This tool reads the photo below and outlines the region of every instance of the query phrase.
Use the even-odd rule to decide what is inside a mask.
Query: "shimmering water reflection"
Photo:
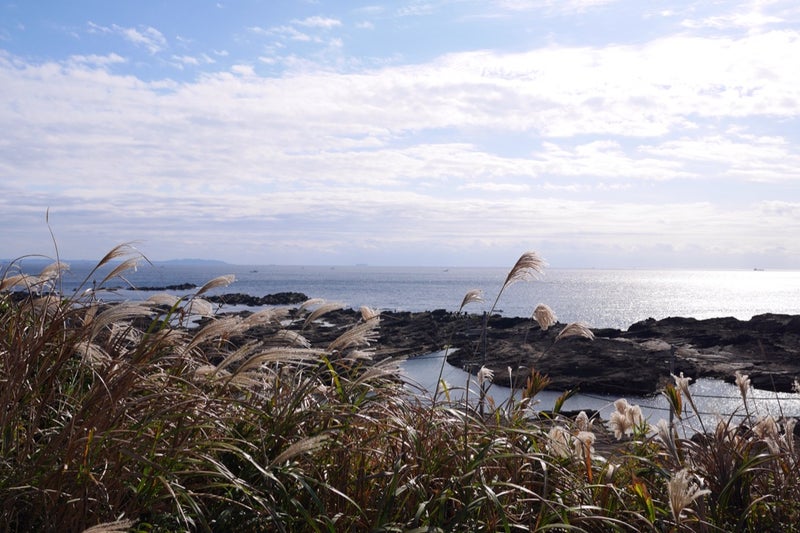
[[[737,423],[745,418],[746,413],[738,387],[720,380],[700,379],[690,385],[690,391],[706,427],[714,427],[720,419],[731,419]],[[437,352],[406,360],[402,366],[409,389],[426,396],[434,392],[445,352]],[[771,415],[776,418],[784,416],[800,418],[800,394],[784,393],[771,393],[751,388],[748,398],[749,413],[757,417]],[[445,362],[442,372],[442,378],[447,385],[447,394],[451,401],[463,403],[468,395],[470,404],[477,404],[479,388],[474,376]],[[614,408],[613,404],[620,396],[580,393],[565,401],[563,409],[571,411],[586,410],[598,411],[603,419],[607,419]],[[652,425],[669,417],[669,406],[665,397],[659,394],[651,397],[624,396],[630,403],[640,405],[645,416]],[[561,391],[544,391],[536,396],[535,410],[551,410]],[[507,405],[512,392],[511,388],[492,385],[488,392],[495,405]],[[684,424],[688,432],[701,431],[701,423],[685,401]],[[520,391],[515,391],[515,400],[521,399]]]

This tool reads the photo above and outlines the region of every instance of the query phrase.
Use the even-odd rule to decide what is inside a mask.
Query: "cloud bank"
[[[522,50],[465,49],[442,53],[424,60],[348,61],[328,57],[331,40],[387,23],[362,11],[351,20],[322,14],[290,19],[283,25],[243,28],[241,35],[266,37],[280,73],[218,51],[179,53],[166,32],[147,25],[88,23],[88,33],[121,38],[167,67],[201,69],[188,76],[147,76],[136,73],[136,57],[116,52],[38,59],[6,51],[0,52],[0,122],[5,133],[0,141],[0,216],[6,257],[32,252],[30,242],[46,249],[45,209],[61,244],[72,256],[97,257],[118,242],[138,239],[154,258],[206,255],[241,263],[507,264],[525,249],[534,248],[560,266],[769,266],[791,268],[800,265],[800,155],[798,144],[800,105],[800,63],[786,59],[800,56],[800,30],[773,25],[787,17],[727,14],[679,20],[680,30],[629,43],[577,44],[545,43]],[[573,2],[568,5],[537,2],[502,2],[509,12],[542,9],[555,18],[607,7],[610,2]],[[282,52],[289,41],[316,43],[317,49],[301,57]],[[404,16],[427,16],[437,5],[411,4]],[[752,21],[745,31],[705,34],[711,27],[739,28]]]

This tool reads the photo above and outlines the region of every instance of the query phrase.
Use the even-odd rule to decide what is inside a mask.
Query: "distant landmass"
[[[190,258],[185,258],[181,259],[177,259],[158,261],[152,261],[153,264],[178,265],[227,265],[227,262],[219,260]],[[52,258],[46,258],[38,256],[25,257],[22,261],[28,265],[46,265],[56,261]],[[98,260],[76,259],[63,259],[62,257],[61,261],[68,264],[82,265],[83,264],[96,264]],[[19,260],[4,259],[0,259],[0,265],[6,265]],[[118,259],[109,262],[115,264],[122,261]]]

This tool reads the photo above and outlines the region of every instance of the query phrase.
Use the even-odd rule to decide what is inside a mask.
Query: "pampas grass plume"
[[[556,324],[557,318],[552,309],[547,304],[540,304],[533,310],[532,318],[535,320],[542,330],[546,330],[551,326]]]
[[[558,341],[564,338],[576,336],[586,338],[593,341],[595,337],[593,333],[585,323],[578,322],[567,324],[556,337],[555,341]]]
[[[380,313],[379,311],[370,307],[366,306],[360,306],[360,313],[362,317],[362,320],[367,321],[371,319],[379,317]]]
[[[535,251],[524,252],[509,273],[503,285],[503,289],[512,284],[518,281],[525,281],[534,279],[539,275],[543,273],[546,265],[545,261],[538,256]]]
[[[196,292],[195,296],[199,296],[215,288],[221,287],[225,287],[229,285],[235,281],[235,277],[232,273],[214,278],[206,283]]]
[[[465,306],[471,303],[478,303],[484,301],[483,296],[482,290],[478,289],[473,289],[468,291],[465,295],[459,308],[460,312]]]
[[[313,321],[330,312],[344,308],[343,304],[335,302],[328,302],[326,303],[322,303],[319,307],[309,314],[304,323],[304,328],[308,326]]]

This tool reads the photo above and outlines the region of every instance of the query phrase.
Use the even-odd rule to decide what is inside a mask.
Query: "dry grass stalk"
[[[281,348],[271,349],[259,353],[252,356],[237,369],[237,372],[246,372],[258,369],[261,366],[268,363],[290,363],[294,364],[318,360],[320,356],[324,355],[325,351],[314,349],[294,348],[285,347]]]
[[[794,453],[794,421],[763,418],[749,431],[724,423],[701,444],[682,439],[663,421],[652,441],[637,430],[607,462],[596,458],[591,423],[585,415],[551,426],[524,416],[476,417],[466,410],[414,400],[401,385],[395,363],[349,364],[370,353],[352,348],[373,341],[370,316],[339,338],[342,358],[333,359],[330,350],[293,348],[291,336],[269,340],[289,345],[265,349],[264,338],[239,347],[235,342],[202,343],[242,334],[248,321],[214,319],[193,335],[168,317],[154,319],[155,331],[139,330],[148,323],[129,310],[106,314],[104,306],[46,297],[35,306],[0,297],[0,424],[5,428],[0,481],[0,520],[9,531],[55,529],[76,530],[101,522],[90,533],[152,527],[156,530],[417,530],[486,531],[527,529],[626,530],[788,531],[796,526],[800,459]],[[88,373],[80,361],[95,357],[120,359],[119,368],[100,365]],[[532,370],[525,393],[528,398],[546,385],[547,377]],[[621,402],[625,427],[639,423],[634,407]],[[149,522],[110,521],[123,516]],[[193,346],[193,359],[174,356],[188,351]],[[711,489],[707,503],[696,504]],[[689,508],[698,509],[688,523]],[[666,454],[661,445],[675,448]]]
[[[24,274],[14,274],[16,275],[6,276],[0,281],[0,291],[11,289],[18,286],[23,286],[29,289],[41,283],[41,279],[35,276]]]
[[[196,333],[191,341],[186,347],[186,351],[190,352],[201,344],[212,339],[225,339],[242,332],[242,321],[240,317],[236,316],[228,316],[210,322],[204,326]]]
[[[321,447],[329,437],[325,434],[306,438],[292,444],[272,461],[273,465],[281,464],[294,458],[302,454],[313,452]]]
[[[91,322],[92,329],[91,334],[93,337],[99,334],[103,330],[114,324],[126,323],[133,319],[140,317],[148,317],[152,315],[153,310],[146,302],[123,302],[111,306],[96,315]]]
[[[109,274],[104,277],[98,285],[102,286],[108,281],[116,278],[125,279],[122,274],[130,270],[136,271],[138,269],[138,265],[140,261],[140,257],[133,257],[125,260],[115,267],[112,270]]]
[[[272,340],[281,343],[287,343],[290,345],[306,348],[311,348],[311,342],[301,334],[295,331],[282,329],[278,331],[272,336]]]
[[[377,340],[379,335],[377,329],[380,323],[380,319],[376,317],[364,322],[356,325],[349,329],[328,345],[328,351],[333,352],[342,351],[354,347],[364,347]]]
[[[83,361],[93,368],[98,368],[107,364],[111,361],[111,357],[98,345],[87,340],[79,342],[75,347],[75,350],[80,356]]]
[[[63,272],[69,270],[69,265],[60,261],[56,261],[45,267],[41,270],[38,277],[42,280],[50,281],[55,279],[62,275]]]
[[[299,308],[299,311],[303,311],[312,307],[324,304],[325,300],[321,298],[311,298],[302,303]]]
[[[151,296],[146,300],[154,305],[161,306],[165,306],[171,308],[180,302],[181,300],[180,298],[174,295],[166,293],[159,293]]]
[[[126,519],[111,522],[107,522],[99,524],[84,530],[82,533],[122,533],[127,531],[134,525],[134,521]]]
[[[217,373],[238,362],[252,355],[258,347],[258,343],[252,342],[254,343],[249,343],[235,350],[225,357],[214,369],[214,373]]]
[[[204,317],[211,317],[214,313],[214,308],[210,301],[200,298],[192,298],[186,306],[185,305],[184,312],[188,315],[196,315]]]
[[[261,310],[246,317],[243,322],[243,326],[247,328],[274,323],[278,323],[288,315],[288,309],[281,307],[279,308],[270,308]]]

